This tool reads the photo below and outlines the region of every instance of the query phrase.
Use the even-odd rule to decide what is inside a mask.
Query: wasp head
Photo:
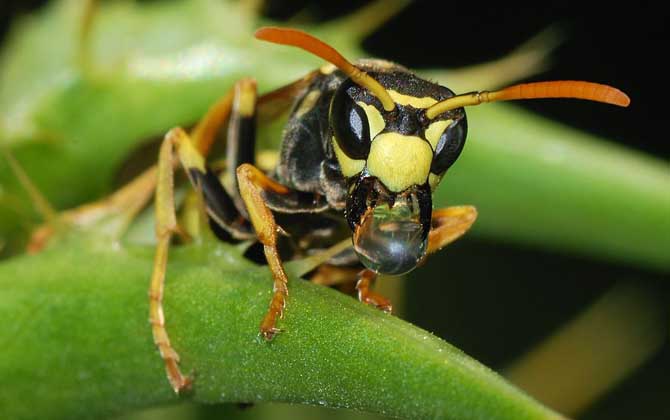
[[[347,220],[353,232],[354,249],[365,266],[377,272],[388,274],[401,274],[412,270],[425,255],[427,239],[430,228],[432,202],[431,193],[447,170],[459,156],[464,145],[467,129],[465,111],[460,107],[430,120],[425,113],[430,106],[455,95],[449,89],[426,81],[397,66],[391,71],[367,72],[382,85],[394,102],[394,109],[386,110],[376,95],[349,79],[343,82],[333,96],[330,109],[329,120],[332,133],[332,144],[343,174],[349,182],[349,193],[346,209]]]

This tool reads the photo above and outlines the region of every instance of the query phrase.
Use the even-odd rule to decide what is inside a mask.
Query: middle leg
[[[358,274],[358,280],[356,284],[356,289],[358,292],[358,299],[362,302],[376,307],[384,312],[388,313],[392,313],[392,305],[389,299],[371,290],[372,285],[376,279],[377,273],[369,269],[365,269]]]

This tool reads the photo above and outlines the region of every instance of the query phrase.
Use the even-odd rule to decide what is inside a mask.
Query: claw
[[[193,382],[192,378],[190,376],[182,377],[180,381],[170,379],[171,385],[176,395],[178,395],[191,390]]]
[[[268,342],[272,340],[275,336],[276,335],[282,332],[283,332],[283,330],[279,328],[273,326],[268,328],[261,327],[260,335]]]
[[[382,311],[389,314],[392,313],[392,305],[390,300],[380,295],[373,292],[368,292],[369,293],[367,296],[359,297],[361,301],[369,305],[373,306]]]

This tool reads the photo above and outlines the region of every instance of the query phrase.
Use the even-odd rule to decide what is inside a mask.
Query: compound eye
[[[444,173],[458,158],[464,146],[467,133],[467,121],[464,115],[463,117],[450,125],[443,133],[440,137],[437,143],[431,167],[431,172],[437,175]]]
[[[358,105],[354,102],[345,89],[340,89],[335,95],[331,104],[330,115],[330,122],[333,129],[336,140],[340,148],[346,155],[352,159],[366,159],[370,149],[371,140],[369,123],[365,111]]]

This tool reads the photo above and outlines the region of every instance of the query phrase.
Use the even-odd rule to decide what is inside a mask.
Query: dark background
[[[658,7],[630,2],[617,7],[613,4],[591,11],[568,4],[517,7],[510,2],[498,2],[490,6],[468,1],[417,1],[365,41],[364,46],[371,54],[414,67],[455,67],[487,61],[501,56],[552,24],[559,24],[566,38],[552,56],[554,68],[532,80],[579,79],[611,84],[627,92],[633,101],[624,118],[613,119],[609,107],[585,102],[544,101],[526,102],[521,105],[544,115],[666,160],[670,159],[670,140],[667,135],[666,118],[667,67],[660,62],[668,55],[668,14]],[[444,338],[492,368],[500,368],[576,314],[619,280],[640,283],[665,299],[669,295],[668,279],[661,274],[531,249],[481,242],[470,238],[454,245],[441,258],[440,267],[450,266],[450,273],[409,277],[407,315],[412,321]],[[667,399],[670,394],[670,352],[666,345],[664,350],[585,413],[585,419],[670,419]],[[319,21],[346,13],[367,2],[359,1],[320,2],[302,1],[268,1],[264,9],[268,15],[278,18],[306,10]],[[0,12],[0,36],[5,35],[10,19],[44,4],[41,0],[5,1]],[[437,269],[429,263],[425,269],[427,273]]]

